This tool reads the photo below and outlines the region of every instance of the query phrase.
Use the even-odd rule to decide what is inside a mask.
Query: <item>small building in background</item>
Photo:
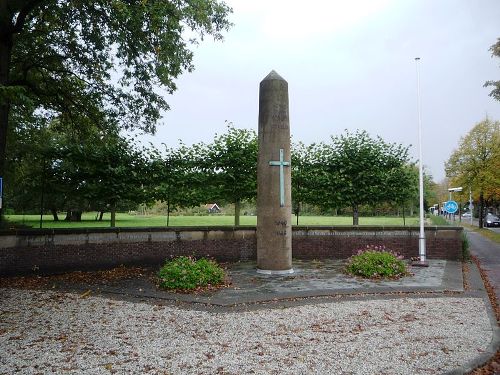
[[[207,209],[208,213],[220,213],[221,211],[220,207],[215,203],[209,203],[211,204],[206,204],[205,207]]]

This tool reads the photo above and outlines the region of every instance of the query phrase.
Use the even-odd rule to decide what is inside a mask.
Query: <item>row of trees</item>
[[[46,136],[47,124],[57,122],[65,127],[66,133],[94,133],[95,145],[91,145],[92,139],[78,150],[76,145],[65,144],[62,151],[35,150],[40,145],[24,139],[27,150],[22,151],[36,156],[33,162],[43,169],[47,180],[56,179],[64,185],[68,176],[51,176],[49,170],[55,173],[53,160],[56,156],[68,162],[68,156],[75,157],[81,153],[92,160],[91,151],[100,152],[88,148],[111,147],[117,150],[130,147],[116,136],[118,129],[140,129],[145,132],[154,133],[161,112],[170,109],[159,89],[172,94],[176,89],[175,79],[185,72],[194,70],[192,47],[209,35],[218,40],[222,39],[222,33],[230,28],[229,16],[232,11],[223,1],[213,0],[164,0],[64,1],[42,0],[1,0],[0,5],[0,176],[11,191],[20,187],[11,184],[13,180],[7,177],[6,161],[12,158],[20,137],[31,136],[39,140]],[[75,185],[76,193],[84,187]]]
[[[122,138],[118,132],[104,132],[96,127],[86,126],[84,131],[77,132],[56,120],[48,126],[39,129],[36,125],[27,126],[14,134],[16,145],[9,154],[11,168],[8,177],[12,182],[6,192],[6,204],[17,211],[29,211],[36,207],[50,210],[57,221],[59,211],[67,211],[66,220],[79,220],[83,211],[94,210],[100,212],[109,211],[112,215],[111,225],[115,224],[115,210],[134,209],[140,204],[150,204],[158,201],[166,203],[167,214],[178,208],[195,206],[209,202],[230,203],[235,204],[235,225],[239,225],[240,203],[256,198],[257,137],[254,131],[234,128],[230,123],[225,134],[216,135],[212,143],[200,143],[189,146],[182,144],[176,148],[139,147],[133,140]],[[408,147],[386,143],[380,138],[372,138],[366,132],[346,133],[332,138],[330,142],[307,145],[300,143],[294,145],[292,153],[292,184],[293,208],[298,217],[303,204],[315,205],[323,210],[350,207],[353,213],[353,224],[358,225],[358,210],[361,205],[376,205],[386,203],[403,206],[417,199],[417,171],[408,156]]]

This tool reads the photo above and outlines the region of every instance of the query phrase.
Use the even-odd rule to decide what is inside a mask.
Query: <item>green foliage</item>
[[[316,182],[318,177],[315,173],[316,144],[314,144],[307,146],[301,142],[298,143],[292,143],[291,152],[291,168],[292,208],[294,213],[297,217],[297,224],[298,222],[298,217],[301,213],[303,204],[316,204],[316,195],[318,192]]]
[[[449,225],[448,221],[442,216],[432,215],[430,215],[430,219],[433,225],[440,226],[445,226]]]
[[[54,212],[75,210],[80,211],[89,210],[110,211],[120,208],[133,207],[147,200],[143,186],[148,184],[148,164],[143,152],[131,140],[120,137],[117,133],[105,133],[90,125],[84,132],[75,132],[58,121],[54,121],[44,126],[27,126],[18,130],[12,140],[17,147],[10,149],[9,156],[15,169],[9,177],[16,184],[9,184],[6,189],[9,205],[22,212],[38,207],[43,197],[43,207]]]
[[[466,233],[463,231],[461,235],[462,243],[462,257],[463,261],[467,261],[471,260],[471,256],[469,248],[470,246],[470,244]]]
[[[220,135],[216,134],[212,143],[208,145],[199,145],[199,152],[203,174],[206,182],[204,185],[205,197],[213,201],[235,203],[235,225],[239,225],[240,205],[242,201],[256,198],[257,184],[257,163],[258,145],[256,132],[249,130],[235,128],[230,122],[227,127],[227,132]]]
[[[405,263],[397,255],[385,250],[385,247],[370,247],[365,250],[358,252],[358,254],[353,256],[349,259],[345,269],[346,273],[356,276],[360,276],[366,278],[385,278],[396,279],[409,274]]]
[[[163,202],[166,204],[167,212],[167,225],[169,225],[170,213],[178,209],[197,206],[207,201],[203,189],[207,182],[199,166],[200,162],[200,157],[196,152],[195,146],[190,148],[182,144],[176,149],[166,148],[164,153],[160,153],[157,149],[149,149],[150,171],[151,180],[148,189],[148,195],[151,200]]]
[[[182,256],[166,262],[158,274],[160,281],[159,287],[171,290],[188,291],[209,286],[218,286],[224,282],[225,274],[223,269],[213,261],[202,258],[198,260],[188,257]]]
[[[31,116],[48,119],[61,117],[75,129],[88,126],[82,118],[103,128],[111,123],[124,129],[135,128],[154,133],[161,112],[169,109],[160,88],[171,94],[176,90],[175,80],[184,72],[193,70],[193,47],[208,34],[218,40],[222,39],[222,33],[231,26],[228,17],[232,10],[223,2],[215,0],[179,1],[150,0],[82,1],[52,1],[6,0],[1,2],[0,28],[2,36],[0,40],[0,155],[0,175],[3,175],[4,143],[8,128],[8,116],[15,127]]]
[[[385,143],[380,137],[371,138],[366,131],[359,131],[353,134],[347,132],[339,136],[331,138],[331,143],[314,145],[312,152],[313,173],[312,174],[316,188],[314,203],[326,209],[350,206],[353,210],[353,224],[358,226],[358,209],[360,205],[368,204],[373,205],[384,202],[393,201],[402,201],[412,196],[417,182],[409,160],[408,148],[401,145]]]
[[[493,88],[489,95],[495,99],[499,101],[500,101],[500,80],[496,81],[488,81],[483,85],[486,87],[492,86]],[[494,44],[490,47],[490,51],[492,52],[492,56],[500,58],[500,38],[498,38],[496,43]]]
[[[445,164],[446,175],[451,178],[451,183],[455,186],[462,186],[471,188],[475,199],[479,199],[480,212],[479,217],[479,226],[483,226],[483,218],[485,210],[486,202],[492,203],[500,201],[500,121],[493,121],[487,118],[478,123],[461,139],[458,147],[452,154]]]

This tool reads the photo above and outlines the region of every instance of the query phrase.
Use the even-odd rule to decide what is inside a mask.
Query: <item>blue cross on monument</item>
[[[284,207],[285,203],[284,172],[284,167],[286,166],[290,166],[290,162],[288,162],[284,161],[284,149],[280,149],[279,151],[280,159],[279,161],[270,161],[269,164],[271,166],[278,166],[280,167],[279,171],[280,185],[280,207]]]

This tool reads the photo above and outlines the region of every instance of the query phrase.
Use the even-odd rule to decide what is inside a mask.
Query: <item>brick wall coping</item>
[[[26,236],[68,234],[107,233],[151,232],[173,232],[196,231],[206,232],[213,231],[228,231],[251,230],[256,231],[256,226],[243,226],[187,226],[165,227],[109,227],[105,228],[101,227],[73,228],[27,228],[0,230],[0,236]],[[348,225],[329,226],[325,225],[302,226],[292,226],[292,232],[303,231],[325,230],[336,231],[372,231],[376,232],[393,231],[402,231],[413,232],[421,230],[418,226],[385,226],[363,225],[356,226]],[[462,231],[464,228],[457,226],[425,226],[425,231]]]

